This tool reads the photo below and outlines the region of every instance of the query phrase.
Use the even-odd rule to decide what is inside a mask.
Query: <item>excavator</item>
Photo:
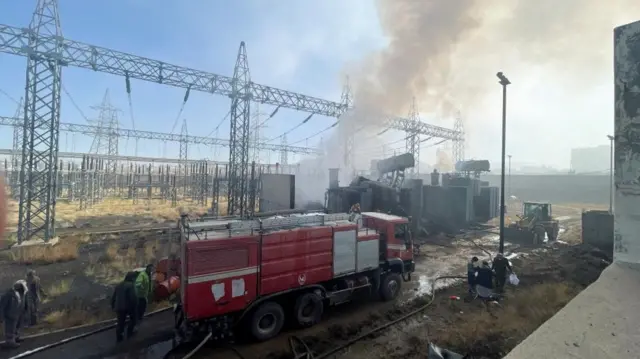
[[[538,246],[544,241],[545,235],[550,242],[556,240],[559,232],[559,221],[552,217],[552,207],[550,203],[538,202],[523,202],[523,208],[522,215],[517,215],[518,219],[505,228],[505,239],[513,243]]]

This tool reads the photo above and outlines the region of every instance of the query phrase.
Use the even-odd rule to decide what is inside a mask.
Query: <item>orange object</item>
[[[180,286],[180,280],[178,276],[173,276],[166,280],[158,283],[155,288],[155,295],[156,299],[165,299],[169,297],[173,293],[177,292]]]
[[[161,272],[156,272],[155,275],[155,281],[158,282],[162,282],[166,280],[166,274]]]

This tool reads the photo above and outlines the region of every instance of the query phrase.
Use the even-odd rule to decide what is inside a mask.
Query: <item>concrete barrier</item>
[[[589,244],[600,249],[613,257],[613,248],[614,242],[613,238],[614,234],[614,218],[612,214],[607,211],[591,210],[582,213],[582,239],[584,243]]]

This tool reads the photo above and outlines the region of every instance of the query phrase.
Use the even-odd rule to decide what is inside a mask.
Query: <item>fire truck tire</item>
[[[316,293],[306,293],[299,296],[296,301],[294,308],[294,314],[296,322],[299,326],[308,327],[315,325],[321,320],[324,308],[322,300]]]
[[[400,294],[402,279],[399,273],[388,273],[383,277],[380,287],[380,294],[383,301],[389,301],[394,299],[398,296],[399,292]]]
[[[274,337],[279,334],[284,324],[285,318],[284,311],[281,305],[275,302],[265,302],[251,315],[250,328],[252,335],[257,341],[265,341]]]

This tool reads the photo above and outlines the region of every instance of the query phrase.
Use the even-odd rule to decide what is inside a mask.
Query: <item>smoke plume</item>
[[[461,110],[464,118],[480,119],[487,96],[496,92],[496,72],[502,70],[520,79],[531,76],[532,72],[543,71],[544,79],[539,82],[539,86],[552,86],[578,97],[602,83],[602,77],[611,73],[613,27],[640,19],[640,2],[636,0],[480,0],[377,0],[377,6],[380,25],[389,44],[365,58],[350,77],[354,92],[354,111],[343,117],[335,138],[324,141],[329,142],[326,165],[336,167],[343,162],[343,144],[347,132],[358,131],[357,148],[371,148],[387,142],[389,138],[374,136],[384,128],[384,114],[406,117],[414,96],[425,122],[452,128],[454,111]],[[360,150],[354,160],[358,168],[365,169],[371,158],[381,156]],[[466,122],[467,140],[483,124]]]

